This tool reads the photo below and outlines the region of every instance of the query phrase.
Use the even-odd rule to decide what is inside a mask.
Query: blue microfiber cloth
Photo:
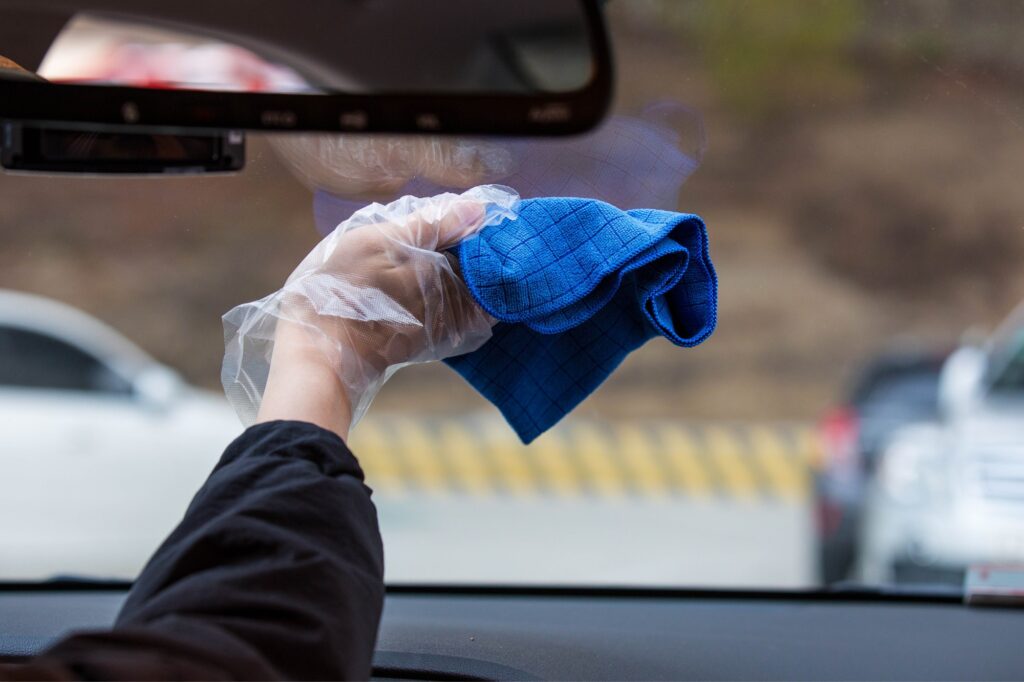
[[[707,234],[703,221],[696,215],[649,209],[623,210],[597,200],[577,198],[542,198],[522,200],[517,218],[486,227],[455,247],[466,283],[477,302],[498,321],[492,338],[478,350],[445,361],[497,407],[526,444],[555,424],[601,384],[627,354],[658,334],[678,345],[689,347],[704,341],[715,329],[717,308],[717,278],[709,256]]]

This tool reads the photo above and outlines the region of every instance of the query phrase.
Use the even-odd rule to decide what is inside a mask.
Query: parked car
[[[1019,308],[990,340],[980,345],[965,345],[952,354],[943,367],[940,385],[940,420],[904,428],[892,436],[880,459],[878,474],[868,489],[857,571],[858,578],[867,582],[961,582],[966,568],[975,563],[1024,562],[1024,307]]]
[[[0,458],[3,463],[0,493],[0,580],[65,573],[69,553],[86,557],[75,571],[92,576],[133,577],[122,575],[123,566],[139,566],[169,532],[227,444],[242,428],[223,398],[187,385],[175,371],[158,363],[117,332],[81,311],[39,296],[0,290]]]
[[[874,473],[879,455],[893,433],[904,425],[934,420],[938,412],[938,386],[940,372],[946,353],[918,348],[904,348],[887,351],[869,362],[859,373],[843,405],[832,410],[819,422],[819,434],[823,455],[820,468],[815,478],[815,495],[818,521],[820,574],[824,583],[832,583],[846,579],[855,562],[862,503],[866,486]]]

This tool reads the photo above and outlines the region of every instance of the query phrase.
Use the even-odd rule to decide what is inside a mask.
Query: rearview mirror
[[[292,0],[254,4],[237,0],[163,2],[159,0],[0,0],[0,55],[25,70],[0,69],[0,116],[2,120],[206,128],[370,132],[411,132],[544,135],[582,132],[598,124],[607,109],[611,92],[610,56],[598,0]]]

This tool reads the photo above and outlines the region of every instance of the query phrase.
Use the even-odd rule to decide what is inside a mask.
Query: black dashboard
[[[688,680],[767,679],[948,679],[1024,679],[1024,610],[966,606],[954,596],[718,592],[645,590],[463,588],[459,589],[402,587],[389,590],[376,654],[374,676],[380,679],[665,679]],[[0,660],[18,660],[38,652],[57,637],[72,630],[110,626],[125,596],[124,589],[60,590],[0,590]]]

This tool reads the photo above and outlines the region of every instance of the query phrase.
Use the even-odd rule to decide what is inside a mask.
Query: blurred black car
[[[819,540],[819,561],[822,580],[826,584],[844,580],[854,564],[862,502],[866,486],[874,472],[877,460],[887,440],[898,428],[912,423],[933,421],[938,418],[938,391],[940,371],[949,352],[914,348],[886,351],[867,363],[856,377],[844,403],[827,413],[818,424],[823,457],[815,479],[815,493]]]

